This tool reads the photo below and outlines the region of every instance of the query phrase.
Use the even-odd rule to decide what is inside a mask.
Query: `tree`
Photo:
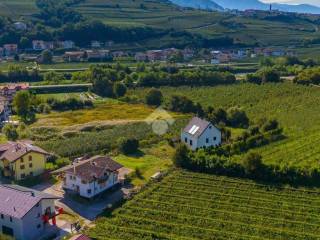
[[[47,50],[43,50],[45,51],[42,51],[41,56],[40,58],[42,63],[48,64],[52,63],[53,57],[53,53],[52,55],[51,51]]]
[[[124,96],[125,95],[127,91],[127,87],[122,83],[116,82],[113,86],[113,92],[115,96],[120,97]]]
[[[252,152],[249,152],[243,160],[243,166],[247,174],[258,174],[263,168],[262,157],[260,154]]]
[[[271,68],[265,68],[259,71],[261,78],[262,83],[273,82],[280,82],[280,77],[279,73],[275,70]]]
[[[16,128],[13,124],[6,124],[3,128],[2,130],[3,134],[8,138],[6,139],[13,141],[17,140],[19,136]]]
[[[139,147],[139,141],[137,139],[133,138],[129,139],[121,138],[119,141],[119,149],[122,153],[127,154],[131,154],[136,153]]]
[[[233,108],[228,109],[227,114],[227,120],[229,125],[233,127],[237,127],[246,128],[249,126],[249,119],[246,114],[242,109],[235,107],[231,107]]]
[[[20,116],[23,121],[26,122],[30,122],[34,121],[35,117],[35,115],[33,109],[33,100],[34,100],[30,93],[27,91],[19,91],[15,96],[13,102],[13,106],[14,110],[18,116]]]
[[[157,89],[152,88],[147,94],[145,99],[147,104],[150,105],[158,106],[161,105],[161,104],[163,100],[163,96],[161,91]]]
[[[176,149],[173,158],[173,164],[177,167],[183,167],[188,165],[190,159],[189,156],[189,150],[185,144],[179,144]]]

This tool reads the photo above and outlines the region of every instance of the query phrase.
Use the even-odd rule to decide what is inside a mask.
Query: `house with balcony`
[[[95,156],[88,159],[76,161],[72,164],[56,171],[53,173],[62,173],[63,179],[63,188],[68,192],[76,194],[82,197],[88,198],[92,198],[97,195],[119,184],[120,182],[119,175],[119,171],[123,166],[115,161],[109,156]]]
[[[4,144],[0,144],[0,168],[3,176],[11,179],[18,180],[22,180],[26,178],[41,175],[45,170],[45,166],[47,158],[50,154],[41,148],[34,145],[30,142],[26,141],[19,141],[17,142],[8,142]]]
[[[49,234],[55,233],[59,230],[55,225],[57,216],[63,212],[63,209],[55,208],[55,200],[59,199],[58,197],[16,185],[0,185],[0,234],[10,236],[16,240],[36,240]]]

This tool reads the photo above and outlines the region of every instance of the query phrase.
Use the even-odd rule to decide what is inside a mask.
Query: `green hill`
[[[129,27],[145,26],[160,29],[174,29],[171,32],[161,37],[152,38],[135,45],[130,44],[130,47],[146,46],[151,47],[166,47],[177,43],[182,44],[191,44],[183,33],[196,34],[207,39],[221,38],[226,36],[232,38],[236,44],[249,45],[260,45],[264,46],[275,45],[281,45],[285,46],[294,45],[299,45],[307,40],[320,39],[319,27],[320,23],[320,17],[314,16],[301,15],[290,13],[285,14],[264,12],[257,13],[249,15],[237,15],[229,13],[212,12],[193,9],[184,9],[173,4],[165,0],[119,0],[115,2],[114,0],[85,0],[81,3],[71,7],[80,13],[88,20],[100,20],[104,23],[113,26],[131,28]],[[0,16],[10,17],[15,20],[22,19],[30,19],[38,10],[35,5],[35,0],[0,0]]]

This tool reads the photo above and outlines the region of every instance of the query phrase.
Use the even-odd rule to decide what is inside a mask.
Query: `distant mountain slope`
[[[270,5],[265,3],[263,3],[258,0],[215,0],[215,4],[216,3],[225,8],[232,9],[244,10],[248,9],[267,10],[268,10]],[[293,12],[307,13],[320,14],[320,8],[318,7],[307,4],[294,5],[284,4],[272,4],[274,10],[277,9],[282,11]]]
[[[213,1],[211,0],[169,0],[173,3],[180,6],[185,7],[189,7],[193,8],[202,9],[219,10],[219,11],[223,10],[223,7],[222,7]]]

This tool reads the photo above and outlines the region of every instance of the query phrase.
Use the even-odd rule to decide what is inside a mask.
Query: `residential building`
[[[4,54],[4,49],[0,47],[0,59]]]
[[[146,52],[148,59],[148,60],[152,62],[157,61],[162,61],[166,60],[166,59],[163,54],[162,50],[150,50]]]
[[[13,56],[17,54],[18,52],[18,45],[16,44],[7,44],[3,45],[3,47],[5,56]]]
[[[28,90],[29,88],[29,83],[10,83],[12,84],[1,85],[0,88],[0,97],[5,97],[8,102],[11,103],[13,99],[15,94],[19,91],[24,90]]]
[[[61,169],[55,172],[62,172],[64,176],[63,188],[79,195],[86,198],[91,198],[107,190],[120,183],[119,178],[119,171],[123,166],[112,159],[108,156],[96,156],[85,160],[79,161],[74,162],[73,164]]]
[[[33,40],[32,42],[32,46],[33,50],[38,51],[49,50],[54,49],[54,43],[52,42],[48,42],[41,40]]]
[[[123,51],[116,51],[112,52],[112,57],[115,58],[124,57],[128,57],[129,56],[128,53],[127,53]]]
[[[136,53],[134,58],[135,58],[136,61],[147,61],[148,59],[147,55],[145,53],[139,52],[137,53]]]
[[[42,174],[45,170],[45,166],[47,158],[49,155],[49,153],[39,147],[32,145],[31,142],[25,141],[20,141],[18,142],[8,142],[4,144],[0,144],[0,167],[3,176],[9,178],[17,180],[21,180],[29,177],[36,176]]]
[[[206,147],[217,146],[221,144],[222,139],[221,132],[219,129],[209,122],[205,120],[201,119],[197,117],[193,117],[186,127],[184,129],[181,134],[181,141],[187,145],[190,149],[195,150]]]
[[[109,58],[111,58],[110,53],[110,51],[108,50],[87,50],[86,53],[88,62],[89,61],[100,61],[105,60]]]
[[[85,57],[86,53],[83,51],[67,51],[69,52],[65,52],[65,54],[63,56],[64,60],[70,62],[78,62],[82,61]]]
[[[69,40],[64,40],[66,41],[61,41],[57,42],[58,47],[60,48],[67,49],[71,49],[75,47],[75,43],[73,41]]]
[[[185,61],[189,60],[193,58],[195,54],[194,50],[187,48],[183,50],[182,49],[182,54]]]
[[[94,48],[100,48],[101,46],[101,42],[97,41],[91,41],[91,47]]]
[[[58,197],[27,188],[15,185],[0,185],[0,234],[11,236],[16,240],[36,240],[40,238],[40,236],[46,236],[47,233],[52,233],[52,230],[57,230],[57,228],[49,224],[49,220],[52,220],[53,225],[55,225],[55,221],[56,216],[62,213],[63,209],[56,209],[54,202]]]
[[[23,30],[21,31],[27,30],[27,25],[25,23],[21,22],[16,22],[15,21],[14,26],[17,30]]]

